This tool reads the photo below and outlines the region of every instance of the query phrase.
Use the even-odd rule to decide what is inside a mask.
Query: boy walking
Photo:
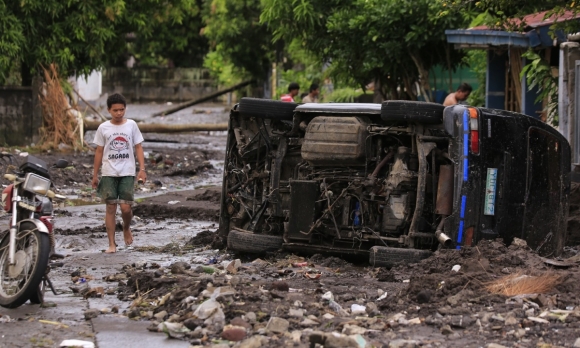
[[[137,176],[138,181],[145,182],[146,178],[144,155],[142,145],[143,137],[137,125],[134,121],[125,118],[126,100],[121,94],[115,93],[107,98],[107,107],[112,119],[103,123],[99,126],[95,136],[94,142],[97,146],[95,154],[92,186],[106,203],[106,214],[105,223],[110,247],[104,252],[109,253],[116,253],[115,232],[117,204],[120,206],[123,223],[123,229],[124,241],[127,246],[132,244],[133,238],[130,227],[132,216],[131,206],[134,200],[134,187],[136,167],[135,158],[139,163],[139,170]],[[102,176],[100,181],[97,175],[102,164]]]

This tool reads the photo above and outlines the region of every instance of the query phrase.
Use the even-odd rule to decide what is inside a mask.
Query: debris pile
[[[177,262],[166,268],[126,267],[127,285],[119,287],[119,299],[132,301],[125,315],[134,319],[151,320],[150,331],[165,333],[170,337],[189,341],[194,347],[221,344],[237,347],[285,346],[364,347],[376,346],[415,347],[424,345],[477,343],[482,346],[491,341],[510,346],[516,343],[522,346],[531,346],[539,343],[572,346],[577,338],[574,330],[580,326],[580,312],[574,286],[580,279],[580,272],[573,266],[555,268],[533,252],[520,240],[508,247],[498,241],[482,241],[477,247],[459,250],[442,250],[418,264],[395,267],[391,270],[356,267],[340,259],[316,255],[308,259],[292,255],[278,255],[272,259],[258,259],[246,262],[223,255],[205,265]],[[189,242],[211,241],[209,232]]]

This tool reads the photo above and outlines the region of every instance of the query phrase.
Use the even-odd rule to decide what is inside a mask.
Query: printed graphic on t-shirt
[[[122,133],[114,133],[108,138],[113,140],[109,140],[109,149],[113,152],[108,154],[108,160],[126,160],[130,158],[129,149],[129,141],[130,137],[126,134]]]

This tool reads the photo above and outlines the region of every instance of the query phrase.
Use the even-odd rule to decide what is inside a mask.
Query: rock
[[[449,335],[453,333],[455,333],[454,332],[449,325],[443,325],[440,330],[441,334],[445,335]]]
[[[100,313],[100,310],[96,309],[89,309],[84,312],[84,316],[85,320],[89,320],[98,317]]]
[[[329,291],[327,292],[326,293],[322,295],[321,299],[324,300],[328,301],[332,301],[334,300],[334,296],[333,296],[332,292]]]
[[[236,317],[231,320],[229,324],[235,326],[240,326],[245,328],[246,329],[250,329],[252,328],[251,324],[250,324],[240,317]]]
[[[263,336],[253,336],[241,342],[238,348],[259,348],[263,346],[266,346],[267,342],[267,338]]]
[[[493,343],[491,343],[487,345],[486,348],[506,348],[508,347],[499,344]]]
[[[519,320],[513,316],[509,316],[511,317],[506,318],[504,324],[507,325],[515,325],[519,324]]]
[[[245,339],[246,335],[246,328],[239,326],[230,325],[226,325],[223,329],[221,336],[223,339],[236,342]]]
[[[203,326],[203,320],[195,318],[187,318],[183,323],[187,328],[193,331],[194,331],[199,327],[200,329],[202,324]]]
[[[428,290],[423,290],[418,293],[417,295],[417,299],[416,299],[419,304],[427,303],[429,302],[432,295],[432,291],[427,289]]]
[[[290,333],[292,340],[295,344],[299,344],[301,340],[302,332],[297,330]]]
[[[310,327],[319,325],[320,324],[316,321],[309,318],[306,318],[299,324],[303,327]]]
[[[164,321],[164,320],[168,313],[166,312],[168,311],[162,311],[160,312],[159,312],[155,314],[154,315],[155,318],[159,321]]]
[[[326,339],[324,344],[324,348],[335,348],[354,347],[358,347],[358,343],[352,338],[347,336],[339,335],[334,335],[334,333],[331,333],[326,335]]]
[[[524,329],[518,329],[514,334],[515,337],[519,339],[520,339],[526,335],[526,330]],[[576,346],[574,347],[580,347],[580,345]]]
[[[171,272],[171,273],[176,274],[184,274],[188,273],[185,271],[191,268],[191,267],[188,263],[180,261],[174,263],[170,266]]]
[[[112,312],[111,308],[105,307],[107,308],[103,308],[100,310],[101,314],[108,314]]]
[[[255,322],[257,318],[255,313],[253,312],[247,312],[245,315],[245,317],[248,321],[253,322]]]
[[[361,335],[365,334],[367,330],[366,329],[356,325],[353,325],[345,324],[343,328],[342,333],[351,336],[349,335],[354,335],[361,334]]]
[[[389,343],[388,347],[391,348],[412,348],[419,347],[418,342],[414,340],[397,339],[390,342]]]
[[[270,290],[274,290],[288,292],[289,290],[289,286],[287,282],[283,281],[275,281],[270,284]]]
[[[417,317],[418,318],[415,318],[408,320],[407,324],[410,325],[414,325],[421,324],[421,319]]]
[[[267,324],[266,329],[269,333],[270,332],[281,334],[287,332],[289,326],[289,322],[286,320],[282,318],[276,317],[271,317]]]
[[[318,344],[323,345],[325,342],[326,338],[326,334],[323,332],[317,331],[315,331],[311,333],[310,332],[309,341],[311,344],[311,346]]]
[[[240,259],[236,259],[236,260],[230,262],[226,267],[226,271],[231,274],[236,274],[239,268],[242,264]]]
[[[461,300],[462,295],[460,293],[455,295],[454,295],[447,298],[447,303],[452,306],[457,306],[458,304]]]
[[[577,338],[573,346],[575,348],[580,348],[580,338]]]
[[[127,317],[130,318],[136,318],[140,316],[140,309],[138,308],[133,308],[127,312]]]
[[[370,315],[376,315],[380,313],[380,312],[377,305],[373,302],[368,302],[366,305],[366,313]]]
[[[289,311],[288,315],[291,317],[302,318],[304,314],[302,309],[296,309],[290,308]]]
[[[119,307],[120,306],[116,305],[112,307],[111,310],[112,313],[118,313],[119,311]]]
[[[240,284],[242,280],[243,279],[239,276],[235,275],[231,277],[230,281],[230,285],[234,286],[234,287]]]
[[[335,316],[329,313],[325,313],[322,317],[324,318],[322,319],[330,320],[334,318]]]
[[[465,329],[466,328],[472,325],[475,321],[474,319],[468,316],[459,315],[457,316],[452,316],[450,321],[449,323],[452,327],[461,328]]]

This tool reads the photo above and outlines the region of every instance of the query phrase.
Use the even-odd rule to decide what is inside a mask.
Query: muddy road
[[[135,242],[132,247],[123,247],[119,228],[119,252],[111,255],[102,252],[107,246],[103,207],[90,189],[92,152],[36,154],[50,163],[64,157],[72,163],[68,169],[52,171],[57,187],[71,198],[57,210],[57,251],[66,255],[65,259],[52,265],[51,276],[59,295],[47,293],[45,306],[27,304],[15,310],[0,308],[0,347],[58,347],[63,340],[75,339],[93,343],[100,347],[382,347],[580,347],[580,254],[580,204],[580,191],[575,187],[572,194],[569,230],[571,245],[566,248],[566,262],[553,262],[539,257],[522,242],[507,247],[499,241],[486,241],[473,248],[458,250],[442,250],[418,264],[387,269],[370,267],[364,262],[320,255],[299,255],[279,252],[265,255],[239,255],[216,249],[216,236],[225,134],[204,132],[177,136],[148,134],[144,146],[148,163],[148,183],[139,187],[132,228]],[[226,117],[221,109],[201,106],[167,121],[179,123],[192,114],[222,123]],[[7,218],[0,216],[0,224],[7,227]],[[136,116],[148,109],[140,105]]]

